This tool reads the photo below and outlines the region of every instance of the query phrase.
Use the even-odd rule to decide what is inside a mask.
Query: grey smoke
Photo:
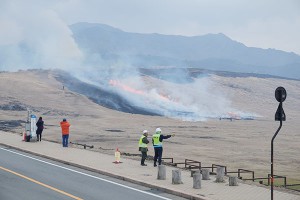
[[[0,70],[12,70],[36,68],[66,68],[78,65],[76,64],[81,61],[83,55],[72,37],[72,33],[68,26],[58,16],[55,11],[46,8],[38,3],[34,4],[29,4],[24,1],[5,1],[1,3],[0,26],[0,49],[1,53]]]
[[[130,64],[134,61],[127,57],[125,52],[117,57],[108,61],[102,59],[104,55],[95,54],[91,55],[86,51],[78,47],[69,28],[54,10],[47,9],[36,1],[36,4],[27,4],[27,2],[1,1],[0,26],[0,71],[12,71],[28,69],[59,69],[67,71],[81,80],[99,87],[107,91],[113,92],[118,94],[131,103],[136,106],[145,108],[162,115],[183,120],[204,120],[208,117],[217,117],[227,115],[228,112],[239,112],[234,109],[228,96],[215,87],[209,76],[192,78],[186,74],[183,70],[175,71],[175,68],[169,68],[173,76],[165,77],[160,77],[146,76],[140,73],[138,69]],[[110,84],[115,81],[116,85]]]

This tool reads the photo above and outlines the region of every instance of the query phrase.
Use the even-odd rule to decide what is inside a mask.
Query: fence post
[[[231,176],[229,176],[229,186],[238,186],[237,179],[237,177]]]
[[[181,180],[181,171],[177,169],[176,170],[172,170],[172,184],[182,184],[183,182]]]
[[[224,180],[225,168],[223,167],[217,167],[217,171],[216,180],[215,182],[219,183],[220,182],[224,182]]]
[[[158,165],[158,172],[157,179],[160,180],[166,180],[166,166],[164,165]]]
[[[202,169],[202,180],[210,180],[209,171],[208,169]]]
[[[201,178],[202,174],[201,176],[200,172],[197,172],[193,174],[193,188],[198,189],[202,188],[201,187]]]
[[[198,170],[193,171],[195,170],[191,170],[191,176],[192,178],[195,173],[200,173],[200,172],[199,168]]]

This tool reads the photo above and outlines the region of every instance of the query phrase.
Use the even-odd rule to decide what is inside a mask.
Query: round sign
[[[282,87],[278,87],[275,91],[275,97],[278,102],[284,102],[286,98],[287,95],[286,92],[285,88]]]

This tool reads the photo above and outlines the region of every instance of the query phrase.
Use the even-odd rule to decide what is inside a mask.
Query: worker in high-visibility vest
[[[161,134],[161,129],[157,127],[156,132],[152,137],[152,141],[154,149],[155,154],[154,159],[154,166],[155,168],[157,166],[157,162],[158,160],[158,164],[161,165],[162,159],[163,148],[162,145],[164,139],[167,139],[173,136],[175,136],[174,134],[172,135],[167,135],[165,136]]]
[[[140,150],[142,154],[141,157],[141,166],[148,166],[145,163],[145,161],[147,157],[148,146],[147,145],[149,142],[148,138],[147,140],[148,135],[148,131],[146,129],[145,131],[144,129],[143,134],[140,138],[139,143],[139,152]]]

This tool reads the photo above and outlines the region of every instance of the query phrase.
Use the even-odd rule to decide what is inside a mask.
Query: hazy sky
[[[252,47],[269,48],[273,48],[296,53],[300,55],[300,0],[23,0],[0,0],[0,6],[1,10],[0,19],[0,45],[8,42],[12,40],[21,40],[21,35],[20,31],[27,23],[38,21],[46,27],[49,24],[59,23],[61,28],[66,29],[62,24],[70,24],[83,21],[88,22],[93,22],[106,24],[129,32],[148,33],[157,33],[175,35],[184,35],[188,36],[201,35],[209,33],[223,33],[232,39],[240,42]]]

